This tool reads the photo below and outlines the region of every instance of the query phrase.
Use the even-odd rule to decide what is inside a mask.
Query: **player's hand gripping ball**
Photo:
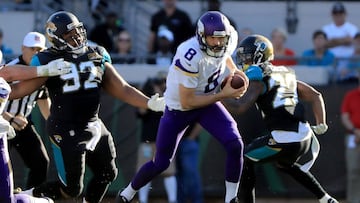
[[[245,81],[243,77],[242,76],[238,74],[233,74],[235,75],[229,75],[226,77],[224,79],[221,84],[221,89],[223,89],[227,82],[227,80],[231,78],[231,83],[230,83],[232,88],[237,89],[238,89],[244,86],[245,85]]]

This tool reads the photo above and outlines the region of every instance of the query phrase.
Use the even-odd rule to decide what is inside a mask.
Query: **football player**
[[[226,98],[236,98],[241,96],[246,91],[247,83],[241,88],[235,89],[230,86],[230,79],[220,92],[220,86],[221,82],[226,76],[226,67],[233,74],[237,72],[247,79],[243,72],[238,70],[235,64],[232,60],[231,55],[236,48],[238,38],[236,30],[231,26],[227,18],[221,13],[217,11],[208,11],[201,16],[197,23],[196,35],[183,43],[179,46],[171,64],[168,72],[165,95],[166,109],[159,125],[156,143],[156,153],[153,159],[142,166],[131,182],[123,191],[119,192],[116,202],[130,202],[138,190],[167,168],[172,160],[176,151],[179,140],[182,138],[184,130],[191,124],[198,123],[223,145],[227,154],[226,161],[225,184],[226,188],[225,203],[233,202],[237,202],[237,193],[242,167],[243,143],[235,122],[230,114],[219,101]]]
[[[129,84],[120,76],[112,65],[108,52],[101,46],[91,47],[87,45],[86,31],[83,25],[74,14],[64,11],[60,11],[51,15],[46,22],[45,33],[52,47],[39,53],[33,57],[30,64],[37,66],[62,57],[71,64],[71,71],[60,76],[50,77],[40,77],[14,84],[12,88],[11,98],[17,98],[29,94],[43,85],[47,87],[51,101],[50,115],[47,120],[47,129],[52,145],[59,181],[49,182],[23,192],[37,196],[48,196],[54,199],[74,198],[79,196],[83,193],[84,187],[83,181],[85,172],[85,165],[91,169],[93,175],[84,193],[83,202],[97,203],[101,201],[109,185],[117,177],[117,169],[115,161],[116,152],[112,136],[98,116],[101,88],[112,96],[137,107],[150,108],[155,111],[164,111],[164,100],[156,95],[150,99],[141,92]]]
[[[297,181],[304,186],[317,197],[320,203],[337,203],[338,201],[329,195],[315,178],[309,171],[318,154],[319,144],[314,134],[324,134],[327,130],[325,105],[321,93],[309,85],[296,79],[294,71],[284,66],[275,66],[270,63],[274,56],[272,44],[266,37],[259,35],[250,35],[242,40],[236,52],[237,60],[238,64],[242,67],[250,81],[248,89],[244,96],[235,101],[226,101],[225,103],[232,113],[239,114],[244,112],[255,103],[262,114],[267,130],[270,134],[254,139],[247,147],[245,153],[246,161],[250,161],[258,163],[269,162],[275,162],[278,168],[292,176]],[[298,100],[302,100],[311,104],[316,121],[316,125],[311,127],[308,121],[305,119],[304,108]],[[311,149],[313,155],[312,159],[302,165],[298,163],[298,160]],[[245,187],[255,187],[255,182],[243,186]],[[243,194],[244,196],[253,195],[253,194]],[[253,196],[253,200],[255,203],[255,196]],[[248,192],[255,191],[249,189]]]

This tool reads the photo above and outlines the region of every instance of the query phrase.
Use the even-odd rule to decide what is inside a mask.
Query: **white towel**
[[[93,136],[90,141],[86,144],[86,149],[91,150],[89,151],[94,151],[95,148],[101,137],[101,125],[100,120],[96,120],[98,121],[90,122],[88,123],[88,127],[93,134]]]

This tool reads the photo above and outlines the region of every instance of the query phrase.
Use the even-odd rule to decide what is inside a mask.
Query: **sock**
[[[40,198],[32,197],[31,202],[42,203],[54,203],[54,201],[49,198]]]
[[[239,188],[239,182],[235,183],[230,182],[226,181],[225,182],[226,190],[225,199],[225,203],[229,203],[231,200],[237,196],[238,186]]]
[[[119,194],[122,194],[120,195],[124,197],[129,201],[131,201],[135,195],[137,191],[132,188],[131,183]]]
[[[328,200],[331,199],[335,199],[333,198],[328,194],[325,194],[320,200],[319,198],[319,202],[322,203],[328,203]]]
[[[170,176],[168,177],[164,177],[164,184],[167,194],[169,203],[170,202],[176,202],[177,200],[177,181],[175,176]]]
[[[148,203],[148,196],[151,185],[151,182],[150,182],[141,188],[140,189],[138,194],[139,196],[139,202],[142,203]]]

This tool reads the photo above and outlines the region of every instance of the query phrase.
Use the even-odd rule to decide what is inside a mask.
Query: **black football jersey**
[[[71,72],[58,76],[49,77],[46,83],[51,101],[51,117],[61,122],[70,123],[75,125],[80,123],[86,125],[87,122],[97,120],[100,103],[100,99],[101,85],[105,69],[105,62],[111,62],[110,56],[104,48],[100,47],[89,47],[85,54],[74,54],[65,52],[61,52],[51,49],[37,54],[32,60],[31,65],[37,65],[46,64],[51,61],[60,58],[64,58],[64,60],[72,63]]]
[[[283,66],[274,66],[268,63],[265,67],[252,66],[245,72],[250,79],[261,80],[265,86],[265,90],[258,98],[256,102],[257,106],[262,112],[265,122],[270,130],[278,130],[297,131],[299,121],[305,122],[304,106],[299,102],[297,90],[297,80],[294,71]]]

